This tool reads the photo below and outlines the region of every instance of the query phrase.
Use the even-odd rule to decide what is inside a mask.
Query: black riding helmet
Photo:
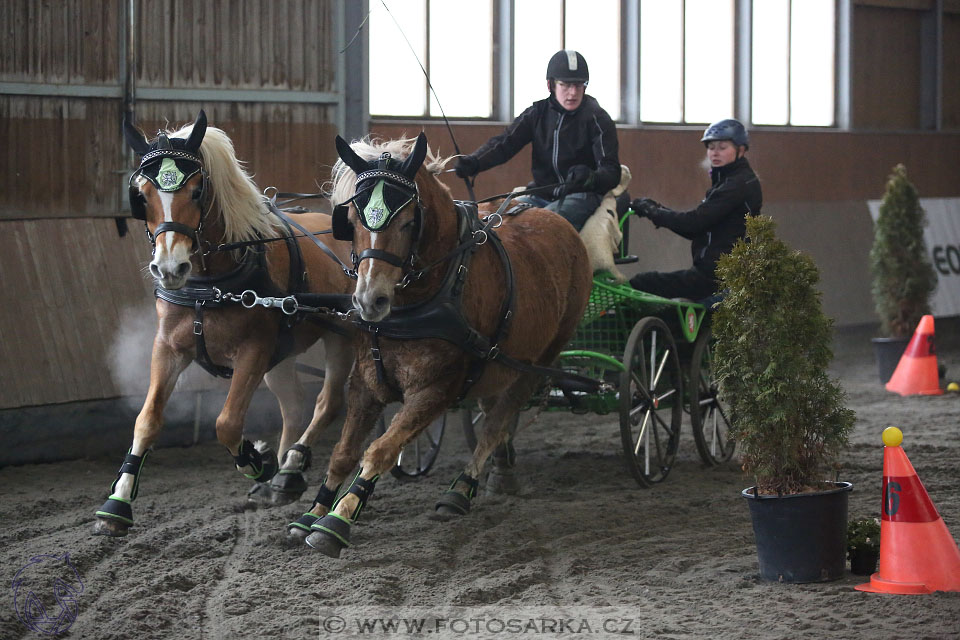
[[[551,81],[574,82],[583,82],[585,83],[589,81],[589,72],[586,60],[579,52],[572,50],[562,50],[557,52],[551,57],[547,68],[546,79]]]
[[[742,123],[735,119],[723,119],[708,126],[703,135],[701,142],[705,145],[711,141],[724,140],[730,140],[737,146],[742,146],[749,149],[749,137]]]

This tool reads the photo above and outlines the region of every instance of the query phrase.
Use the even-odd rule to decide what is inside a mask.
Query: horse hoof
[[[309,512],[302,514],[296,521],[292,522],[287,525],[287,532],[288,538],[292,540],[303,541],[310,535],[312,525],[321,518]]]
[[[350,545],[349,539],[351,525],[346,519],[333,513],[329,513],[311,524],[311,533],[305,540],[306,544],[330,557],[339,558],[341,549]]]
[[[488,475],[485,490],[486,494],[491,495],[516,495],[520,493],[521,487],[516,475],[512,469],[508,469],[494,467]]]
[[[287,538],[289,542],[303,543],[310,534],[311,533],[309,530],[305,530],[293,527],[287,527]]]
[[[430,515],[429,519],[441,522],[447,522],[463,518],[464,514],[460,511],[443,505],[438,504],[434,513]]]
[[[447,490],[441,497],[436,504],[435,509],[439,514],[451,516],[456,515],[461,516],[469,514],[471,506],[470,499],[461,493],[453,490]]]
[[[323,531],[312,531],[304,540],[307,545],[329,557],[339,559],[341,551],[344,547],[341,541]]]
[[[257,505],[265,505],[272,504],[274,499],[272,488],[267,484],[255,483],[250,489],[247,494],[248,501],[256,504]]]
[[[92,535],[102,535],[112,537],[122,537],[127,535],[129,530],[129,525],[116,519],[104,518],[97,518],[93,526]]]
[[[297,501],[307,488],[307,483],[302,473],[298,472],[286,473],[281,470],[271,481],[268,485],[271,491],[271,502],[276,505],[285,505]]]

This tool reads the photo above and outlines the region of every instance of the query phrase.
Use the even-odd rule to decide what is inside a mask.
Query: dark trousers
[[[535,206],[548,209],[559,214],[570,222],[578,232],[581,231],[586,222],[600,205],[602,198],[600,194],[589,192],[570,194],[553,202],[542,197],[531,194],[517,197],[515,202],[529,202]]]
[[[630,284],[634,289],[666,298],[687,298],[695,301],[713,296],[716,291],[716,283],[713,278],[704,274],[695,268],[670,272],[646,272],[638,274],[630,279]]]

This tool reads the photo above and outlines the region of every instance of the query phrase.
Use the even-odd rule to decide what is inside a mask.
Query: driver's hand
[[[662,207],[657,201],[649,198],[636,198],[631,203],[631,207],[636,215],[643,217],[649,217],[652,212]]]
[[[471,155],[461,155],[455,168],[455,172],[458,177],[463,178],[473,177],[479,173],[479,162],[477,158]]]

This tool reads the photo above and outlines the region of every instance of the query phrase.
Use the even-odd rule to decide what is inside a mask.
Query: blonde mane
[[[403,138],[392,140],[382,140],[374,138],[364,138],[352,142],[350,146],[358,156],[367,161],[376,160],[384,152],[388,152],[394,159],[403,160],[410,154],[417,138]],[[332,170],[330,190],[332,204],[336,205],[350,199],[355,194],[357,174],[338,158]],[[439,173],[449,161],[450,157],[443,158],[439,157],[428,147],[427,154],[423,167],[429,172],[435,174]],[[446,186],[439,183],[445,190]]]
[[[219,213],[225,229],[223,239],[225,243],[239,242],[279,236],[268,210],[265,199],[252,179],[236,156],[233,143],[224,131],[208,125],[200,149],[209,178],[213,196],[212,207]],[[174,131],[168,131],[169,137],[188,138],[193,128],[193,123]]]

